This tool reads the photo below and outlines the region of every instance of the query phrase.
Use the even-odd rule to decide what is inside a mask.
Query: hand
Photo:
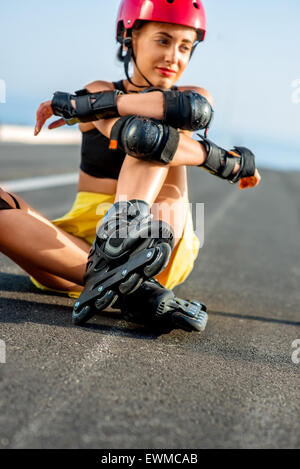
[[[243,178],[240,180],[239,187],[241,190],[258,186],[261,180],[261,177],[257,169],[256,168],[254,176],[245,178]]]
[[[43,103],[39,106],[36,116],[36,123],[34,132],[34,136],[37,136],[45,123],[48,119],[54,115],[53,110],[51,104],[52,101],[48,101]],[[60,119],[56,121],[55,121],[48,126],[49,129],[52,129],[60,127],[66,124],[64,119]]]

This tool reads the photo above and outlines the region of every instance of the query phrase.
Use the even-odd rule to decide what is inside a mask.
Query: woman
[[[1,191],[2,207],[0,219],[1,225],[1,251],[21,266],[31,277],[37,287],[65,292],[74,297],[83,292],[75,305],[73,317],[75,323],[85,322],[95,311],[94,305],[100,311],[116,301],[126,315],[144,313],[142,320],[161,318],[187,330],[203,330],[206,322],[205,306],[198,303],[191,303],[176,299],[170,289],[184,281],[191,271],[200,246],[192,228],[191,214],[187,209],[188,196],[186,165],[206,167],[212,173],[226,179],[239,180],[241,189],[258,185],[260,178],[250,154],[241,149],[234,153],[223,150],[204,137],[200,143],[192,139],[192,129],[208,127],[209,123],[207,101],[212,105],[211,95],[202,88],[192,86],[175,89],[174,86],[186,68],[197,43],[204,39],[206,27],[204,9],[199,0],[122,0],[117,25],[117,37],[126,56],[124,60],[127,79],[118,83],[96,81],[86,86],[86,91],[76,96],[61,94],[41,105],[38,111],[35,135],[39,133],[45,121],[54,113],[64,117],[48,128],[60,127],[70,117],[79,122],[83,137],[82,159],[77,198],[72,209],[65,217],[51,222],[35,211],[21,197]],[[149,236],[146,244],[140,231],[135,238],[139,240],[128,245],[128,232],[138,225],[143,233],[157,227],[158,237]],[[137,259],[137,254],[144,251],[157,256],[150,263],[131,267],[129,262]],[[126,272],[123,283],[119,278],[104,288],[101,283],[107,272]],[[114,204],[105,216],[88,259],[90,248],[96,234],[96,225],[103,216],[107,204]],[[191,121],[191,114],[201,119],[201,126],[187,125],[183,115]],[[157,91],[151,91],[151,87],[167,90],[175,90],[173,95]],[[156,223],[150,219],[150,209],[155,203],[154,218],[162,221]],[[107,232],[112,240],[121,237],[121,246],[114,241],[107,242]],[[133,65],[133,77],[127,75],[130,60]],[[108,97],[112,100],[107,108],[102,104]],[[127,230],[125,237],[119,236],[124,226]],[[162,286],[153,281],[152,276],[161,282]],[[147,142],[148,134],[155,140]],[[117,87],[123,94],[114,93]],[[164,213],[165,207],[173,209]],[[149,143],[148,150],[142,146]],[[101,107],[95,110],[98,101]],[[173,240],[172,228],[176,232]],[[108,150],[109,138],[112,144]],[[124,251],[129,255],[124,259]]]

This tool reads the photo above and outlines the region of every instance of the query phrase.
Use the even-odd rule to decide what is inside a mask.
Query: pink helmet
[[[198,42],[203,41],[206,33],[206,17],[203,5],[200,0],[122,0],[119,11],[117,22],[117,40],[122,43],[122,34],[125,28],[127,31],[132,29],[136,21],[140,20],[172,23],[191,27],[197,30],[198,36]]]

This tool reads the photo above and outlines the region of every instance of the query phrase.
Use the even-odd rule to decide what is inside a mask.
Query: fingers
[[[36,123],[34,131],[34,136],[37,136],[42,128],[47,119],[49,119],[53,114],[52,106],[51,105],[51,101],[46,101],[48,102],[45,102],[40,105],[36,114]]]
[[[256,178],[253,176],[254,177],[245,178],[241,179],[240,182],[240,187],[241,189],[250,188],[255,186],[257,182]]]
[[[51,101],[47,101],[49,102],[42,103],[39,108],[36,115],[36,123],[34,131],[34,136],[37,136],[41,130],[46,121],[53,115],[53,110],[51,105]],[[59,120],[53,122],[47,127],[51,130],[52,129],[58,128],[66,124],[64,119],[59,119]]]
[[[259,174],[257,170],[256,169],[254,176],[246,178],[242,178],[240,181],[239,187],[242,191],[243,190],[247,188],[252,188],[258,186],[261,180],[261,176]]]
[[[37,120],[36,125],[34,131],[34,136],[37,136],[39,133],[42,127],[42,126]]]
[[[48,127],[48,129],[52,130],[53,129],[58,128],[64,125],[65,125],[65,121],[62,117],[62,119],[60,119],[51,123]]]
[[[36,114],[36,122],[34,132],[34,136],[37,136],[40,131],[42,127],[42,106],[41,104]]]

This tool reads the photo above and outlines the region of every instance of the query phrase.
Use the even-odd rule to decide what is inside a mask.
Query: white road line
[[[53,187],[76,184],[78,181],[78,173],[69,173],[67,174],[55,175],[40,177],[24,179],[12,180],[8,181],[0,182],[0,187],[6,191],[19,192],[23,192],[41,189],[45,189]]]
[[[226,216],[226,212],[234,207],[234,206],[237,202],[238,198],[240,194],[239,191],[233,191],[233,192],[229,194],[226,198],[222,200],[220,206],[210,218],[209,221],[205,222],[205,236],[206,238],[211,234],[213,230],[215,230],[216,225]]]

